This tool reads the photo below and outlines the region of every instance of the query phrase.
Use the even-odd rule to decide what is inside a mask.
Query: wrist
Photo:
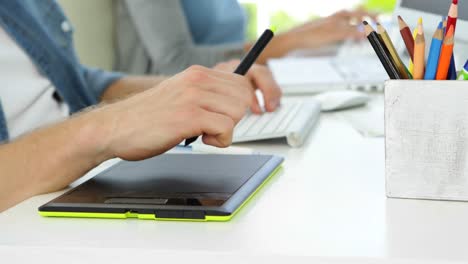
[[[111,151],[110,145],[114,124],[116,123],[108,111],[109,106],[104,106],[89,112],[81,115],[76,118],[76,121],[81,123],[79,126],[80,128],[77,135],[77,143],[84,147],[83,148],[84,154],[88,156],[95,165],[97,165],[105,161],[116,157]]]

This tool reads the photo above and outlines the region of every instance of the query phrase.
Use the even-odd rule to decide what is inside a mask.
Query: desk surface
[[[468,261],[468,203],[433,201],[387,199],[385,195],[384,162],[384,138],[366,138],[357,132],[337,114],[325,114],[303,148],[294,149],[279,143],[245,144],[263,152],[283,155],[286,159],[283,171],[269,182],[258,194],[230,223],[215,223],[165,222],[133,220],[67,219],[39,217],[37,207],[57,196],[62,192],[35,197],[24,202],[0,215],[0,249],[15,255],[21,248],[36,249],[37,255],[73,251],[80,252],[101,250],[113,250],[120,253],[135,250],[157,254],[207,254],[308,256],[343,259],[366,258],[386,260],[391,259],[402,259]],[[282,207],[281,216],[275,210]]]

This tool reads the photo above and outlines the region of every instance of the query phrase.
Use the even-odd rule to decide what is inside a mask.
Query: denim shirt
[[[242,7],[237,0],[195,0],[182,0],[181,2],[194,42],[200,45],[217,45],[222,44],[245,43],[246,15]]]
[[[113,82],[122,77],[122,74],[102,71],[81,65],[74,50],[72,34],[73,30],[62,9],[55,0],[15,0],[13,1],[0,1],[0,24],[5,30],[28,55],[41,73],[49,79],[54,86],[58,95],[69,107],[72,114],[84,108],[98,103],[101,95]],[[0,97],[0,142],[8,141],[8,132],[4,113],[2,109]]]

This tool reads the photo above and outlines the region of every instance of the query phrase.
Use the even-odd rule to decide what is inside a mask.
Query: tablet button
[[[156,218],[182,218],[184,217],[183,212],[184,211],[173,211],[163,210],[159,210],[155,212]]]
[[[205,219],[205,215],[204,212],[198,211],[184,211],[183,214],[183,218],[190,219]]]

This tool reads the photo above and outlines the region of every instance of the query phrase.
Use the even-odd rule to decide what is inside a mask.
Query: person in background
[[[124,0],[118,0],[117,5],[117,57],[116,70],[136,74],[172,74],[180,71],[194,64],[210,67],[222,61],[240,57],[251,48],[252,43],[245,41],[246,19],[242,8],[236,0]],[[314,49],[337,43],[349,39],[364,38],[364,34],[351,22],[361,21],[363,17],[369,14],[361,10],[354,11],[341,11],[330,16],[303,24],[288,31],[277,35],[268,46],[259,58],[258,63],[266,63],[267,59],[281,57],[294,50],[303,49]]]
[[[0,83],[0,161],[0,212],[32,196],[60,190],[105,160],[118,157],[127,160],[140,160],[164,153],[187,138],[201,135],[204,143],[219,147],[225,147],[231,144],[234,126],[244,115],[248,107],[259,111],[258,103],[254,99],[255,93],[254,84],[261,89],[272,112],[278,106],[281,94],[268,69],[254,64],[246,77],[231,73],[238,62],[224,63],[213,69],[198,66],[194,66],[170,78],[151,76],[143,77],[129,76],[87,67],[81,64],[75,54],[71,27],[60,6],[53,0],[0,1]],[[68,119],[70,113],[77,113]],[[100,103],[101,106],[89,108]]]

